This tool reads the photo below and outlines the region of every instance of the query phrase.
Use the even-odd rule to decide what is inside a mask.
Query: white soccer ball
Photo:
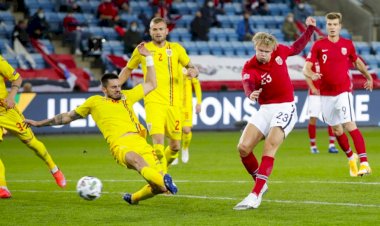
[[[76,189],[79,196],[86,200],[90,200],[88,201],[94,200],[100,197],[101,196],[102,188],[102,183],[98,178],[90,176],[85,176],[78,180]]]

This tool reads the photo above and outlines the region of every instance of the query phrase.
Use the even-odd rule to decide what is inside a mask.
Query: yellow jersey
[[[0,99],[4,99],[8,96],[8,92],[5,85],[5,78],[12,82],[18,79],[20,75],[19,74],[0,54]]]
[[[178,107],[182,106],[182,88],[181,86],[183,77],[182,73],[179,73],[179,68],[183,65],[189,65],[190,59],[185,50],[179,43],[171,42],[166,42],[162,48],[156,46],[153,42],[146,43],[145,46],[151,53],[153,57],[157,80],[157,88],[150,93],[144,98],[144,102],[147,103],[151,102]],[[145,57],[140,54],[136,48],[132,54],[131,58],[126,65],[130,69],[136,69],[140,63],[144,74],[144,79],[147,71]]]
[[[89,97],[84,103],[75,109],[76,113],[84,117],[91,115],[104,137],[110,145],[123,135],[129,132],[139,133],[142,134],[142,131],[146,129],[139,121],[133,109],[133,104],[144,97],[144,93],[142,85],[140,84],[130,90],[122,90],[122,98],[119,100],[115,100],[103,96],[97,95]]]
[[[197,100],[197,104],[201,104],[202,98],[201,86],[199,81],[198,78],[189,78],[188,76],[184,76],[183,87],[183,107],[193,109],[192,106],[193,88],[194,86],[195,95]]]

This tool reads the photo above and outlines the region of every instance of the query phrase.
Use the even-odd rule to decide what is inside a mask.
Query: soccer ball
[[[100,197],[101,195],[102,187],[102,183],[98,178],[90,176],[85,176],[78,180],[76,189],[79,196],[86,200],[92,201]]]

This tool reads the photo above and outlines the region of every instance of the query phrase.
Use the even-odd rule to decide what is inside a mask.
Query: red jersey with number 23
[[[307,57],[306,61],[313,63],[318,62],[320,67],[321,79],[320,91],[321,95],[330,96],[336,96],[344,92],[351,92],[352,85],[351,80],[349,74],[349,69],[351,65],[351,62],[355,62],[357,58],[356,52],[352,41],[344,38],[340,37],[337,42],[331,42],[328,38],[324,38],[315,42],[312,47],[310,52]]]
[[[287,67],[286,60],[290,55],[296,54],[293,47],[289,47],[281,44],[279,44],[276,49],[272,54],[269,62],[264,64],[258,62],[255,56],[246,62],[242,70],[242,76],[243,82],[248,82],[253,85],[255,91],[261,88],[263,89],[259,96],[258,101],[259,105],[277,103],[294,102],[294,91],[293,86],[290,79]],[[247,97],[251,93],[246,93]]]

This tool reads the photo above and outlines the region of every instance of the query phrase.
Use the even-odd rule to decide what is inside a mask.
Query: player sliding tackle
[[[149,51],[145,47],[143,42],[138,47],[138,52],[146,58],[147,75],[144,83],[138,85],[130,90],[122,90],[117,75],[111,74],[105,74],[101,79],[104,96],[96,95],[90,97],[81,105],[74,110],[66,113],[59,114],[52,118],[39,121],[35,121],[27,119],[26,123],[37,127],[67,124],[77,119],[86,118],[90,113],[103,135],[109,145],[112,154],[119,164],[138,171],[148,183],[148,184],[137,192],[132,194],[126,193],[123,198],[130,204],[136,204],[140,201],[154,196],[154,195],[168,191],[173,194],[177,193],[177,188],[169,174],[163,175],[163,169],[152,146],[147,143],[145,137],[146,131],[143,125],[139,121],[132,107],[134,103],[140,100],[149,93],[156,88],[157,85],[153,59]]]

